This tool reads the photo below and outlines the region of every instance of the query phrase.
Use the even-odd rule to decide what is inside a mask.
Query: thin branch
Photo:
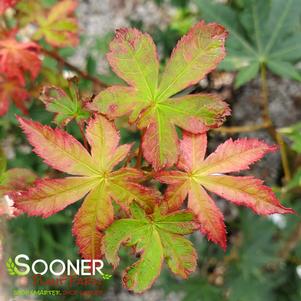
[[[261,66],[261,86],[262,104],[261,102],[262,108],[262,117],[265,123],[269,123],[270,125],[271,126],[267,128],[271,136],[279,146],[280,149],[281,161],[284,173],[284,179],[286,183],[290,181],[291,177],[291,175],[288,158],[287,154],[286,145],[282,137],[277,131],[274,126],[269,112],[269,92],[268,87],[266,67],[264,63],[262,63]]]
[[[287,152],[287,147],[285,142],[283,138],[279,132],[275,131],[275,132],[277,143],[279,146],[281,156],[282,164],[284,172],[285,182],[288,183],[291,179],[292,178],[290,169],[288,157]]]
[[[254,124],[243,126],[223,127],[215,129],[214,131],[225,134],[229,134],[242,133],[252,132],[264,129],[268,131],[270,135],[279,146],[281,157],[281,161],[284,173],[284,179],[286,183],[290,181],[291,177],[291,173],[288,160],[287,149],[285,142],[282,137],[277,131],[274,125],[270,115],[269,108],[269,92],[268,87],[266,67],[263,62],[261,65],[261,108],[263,123],[259,124]]]
[[[254,124],[243,126],[224,127],[221,127],[213,130],[216,132],[227,134],[243,133],[252,132],[260,130],[269,128],[272,125],[269,123],[264,123],[260,124]]]
[[[79,75],[77,76],[79,76],[85,79],[92,81],[93,83],[101,88],[106,88],[107,86],[106,84],[96,77],[92,76],[89,74],[83,71],[82,70],[66,61],[65,59],[55,52],[53,51],[48,50],[44,48],[42,48],[42,52],[46,55],[54,59],[59,63],[66,67],[70,70],[73,71]]]
[[[272,124],[272,122],[269,111],[269,92],[268,88],[267,75],[266,68],[265,64],[261,64],[261,101],[262,117],[265,123],[266,122]]]

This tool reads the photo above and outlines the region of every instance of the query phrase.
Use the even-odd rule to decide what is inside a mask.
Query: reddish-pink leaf
[[[32,121],[17,117],[23,130],[32,146],[34,146],[34,152],[44,159],[45,163],[58,170],[74,175],[84,175],[88,176],[98,174],[92,158],[85,148],[72,136],[60,129],[53,129],[48,126],[43,126],[37,122]]]
[[[86,131],[86,136],[89,143],[91,147],[91,153],[93,160],[97,166],[98,169],[103,170],[110,170],[121,161],[126,157],[130,150],[131,146],[130,144],[124,145],[118,147],[120,136],[116,129],[114,125],[104,118],[102,119],[92,119],[89,124]]]
[[[149,36],[135,29],[120,29],[111,43],[108,58],[110,65],[117,74],[128,83],[130,87],[115,86],[101,92],[95,99],[91,107],[106,115],[110,118],[114,118],[124,115],[130,115],[129,122],[136,122],[139,129],[144,131],[142,147],[145,159],[157,170],[171,166],[177,162],[179,156],[178,139],[175,127],[179,127],[191,133],[201,133],[221,125],[230,112],[228,105],[215,95],[205,94],[197,94],[171,98],[169,97],[179,92],[186,87],[195,83],[213,69],[224,56],[224,45],[226,34],[224,28],[216,24],[207,24],[199,21],[187,35],[180,40],[169,61],[159,83],[158,70],[158,62],[153,41]]]
[[[145,132],[142,138],[142,143],[143,153],[146,160],[152,164],[155,170],[165,167],[171,166],[177,161],[178,155],[178,142],[176,130],[174,126],[166,118],[162,118],[158,115],[156,121],[150,123]]]
[[[151,37],[147,34],[135,29],[122,28],[117,30],[114,40],[110,44],[110,51],[107,55],[107,58],[114,72],[123,79],[131,86],[135,87],[140,92],[139,94],[145,99],[151,101],[154,99],[158,79],[159,65],[156,52],[156,48]]]
[[[243,170],[249,169],[250,165],[259,160],[266,154],[277,150],[277,147],[273,146],[270,146],[263,142],[256,139],[250,139],[245,138],[234,141],[231,138],[224,143],[218,146],[214,153],[207,157],[203,164],[199,167],[203,172],[207,174],[218,173],[224,173],[235,172]]]
[[[102,239],[103,235],[100,230],[104,229],[113,222],[114,218],[114,210],[111,201],[110,197],[105,191],[104,187],[99,186],[92,190],[86,198],[83,203],[81,207],[77,213],[74,219],[72,232],[76,237],[76,242],[79,247],[81,254],[84,258],[99,258],[102,256],[101,247]]]
[[[128,211],[130,203],[134,200],[138,203],[147,211],[151,212],[161,195],[155,190],[138,184],[145,178],[143,172],[132,168],[122,168],[113,172],[114,167],[126,157],[130,149],[130,145],[118,146],[120,136],[114,125],[102,116],[96,115],[89,121],[86,131],[86,136],[91,148],[91,154],[73,137],[66,132],[59,129],[53,129],[35,122],[26,120],[18,117],[20,123],[30,142],[34,147],[35,152],[42,157],[47,164],[63,172],[83,177],[70,177],[62,179],[44,180],[38,183],[27,191],[12,195],[18,207],[30,215],[39,215],[46,217],[59,211],[88,194],[74,220],[73,233],[76,237],[76,241],[82,255],[87,258],[99,258],[101,254],[102,231],[112,222],[114,213],[112,201],[118,203],[123,210]]]
[[[210,191],[238,205],[249,207],[258,214],[266,215],[276,213],[285,214],[290,213],[294,213],[294,210],[282,206],[277,199],[271,188],[263,185],[263,181],[249,176],[239,177],[220,175],[221,176],[207,175],[200,179],[201,184]]]
[[[131,202],[135,200],[146,212],[152,212],[154,206],[160,198],[160,193],[156,190],[152,188],[143,186],[137,183],[143,181],[145,177],[141,171],[131,168],[122,168],[118,170],[111,173],[110,182],[110,195],[124,210],[128,209]]]
[[[101,104],[103,113],[104,111],[110,119],[114,119],[121,116],[126,115],[130,115],[129,120],[132,124],[138,117],[141,111],[147,107],[149,103],[142,96],[138,94],[136,89],[132,87],[118,86],[114,86],[106,89],[101,92],[97,95],[92,103],[88,105],[91,109],[97,111],[100,106],[97,104]]]
[[[14,7],[17,3],[20,0],[0,0],[0,15],[4,13],[6,9],[11,8],[9,7]]]
[[[19,81],[15,79],[7,79],[3,77],[0,76],[0,116],[5,115],[7,112],[9,108],[9,104],[12,100],[20,110],[25,114],[27,113],[27,110],[25,106],[25,102],[28,98],[29,97],[28,93],[24,87],[20,85]]]
[[[234,203],[252,208],[256,213],[265,215],[275,213],[294,213],[294,211],[281,205],[270,188],[263,185],[262,181],[251,177],[237,177],[222,175],[222,173],[247,169],[249,165],[255,162],[264,156],[267,152],[274,151],[275,148],[255,139],[242,139],[234,141],[230,139],[223,144],[219,146],[215,152],[204,159],[207,145],[206,134],[199,135],[184,133],[183,138],[180,143],[181,152],[179,161],[177,165],[179,169],[184,171],[161,171],[155,176],[158,180],[169,185],[165,193],[165,197],[167,210],[174,210],[180,207],[188,194],[188,207],[192,209],[201,225],[200,228],[201,232],[207,235],[209,239],[218,244],[224,249],[226,248],[226,241],[225,228],[221,212],[204,189],[205,188]]]
[[[224,222],[223,215],[220,210],[215,204],[214,202],[204,189],[197,183],[193,182],[190,187],[188,199],[188,206],[195,213],[200,224],[200,229],[203,234],[207,235],[208,239],[218,244],[225,250],[226,248],[226,235],[225,226]]]
[[[206,154],[207,144],[207,135],[196,135],[190,134],[192,135],[185,135],[184,139],[181,140],[180,145],[181,155],[178,164],[179,169],[184,170],[188,172],[193,170],[199,167],[203,162]]]
[[[215,69],[218,64],[225,56],[225,50],[224,45],[227,33],[224,27],[215,23],[206,24],[203,20],[191,28],[189,32],[184,36],[180,40],[175,47],[162,75],[161,81],[159,86],[158,97],[161,100],[173,95],[187,87],[196,83],[212,70]]]
[[[0,72],[4,73],[9,78],[17,78],[21,85],[25,85],[25,72],[29,72],[31,74],[31,78],[35,79],[38,74],[40,70],[41,65],[41,61],[38,56],[40,48],[37,44],[33,42],[21,43],[13,38],[6,39],[0,40]]]
[[[35,186],[26,191],[16,193],[12,194],[12,199],[16,201],[16,207],[29,215],[47,217],[56,213],[62,210],[69,205],[77,201],[86,195],[92,188],[96,186],[96,183],[88,177],[68,177],[63,179],[43,179],[35,183]]]
[[[166,190],[165,193],[165,199],[168,200],[166,203],[164,202],[167,212],[171,212],[174,210],[178,210],[181,206],[187,195],[189,191],[190,187],[189,183],[186,181],[182,181],[184,182],[178,182],[174,185],[169,185]]]

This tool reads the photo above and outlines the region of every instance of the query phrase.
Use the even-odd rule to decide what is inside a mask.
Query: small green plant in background
[[[208,20],[218,22],[226,27],[230,34],[226,45],[228,53],[227,57],[220,66],[220,69],[231,71],[238,71],[236,79],[235,86],[239,87],[254,78],[259,74],[261,68],[267,68],[272,72],[282,77],[286,77],[301,81],[301,74],[295,65],[301,58],[301,27],[300,20],[301,4],[300,0],[247,0],[239,1],[240,6],[234,8],[229,5],[217,4],[210,0],[196,0],[201,16]]]

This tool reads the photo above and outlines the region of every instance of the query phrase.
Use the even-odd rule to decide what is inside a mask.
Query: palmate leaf
[[[9,78],[14,78],[19,81],[20,85],[25,86],[25,73],[28,71],[32,79],[35,79],[38,74],[40,70],[41,65],[41,61],[38,57],[40,46],[33,42],[20,43],[13,36],[0,40],[0,72],[5,74]]]
[[[123,283],[129,289],[139,294],[149,288],[158,276],[161,270],[164,258],[168,266],[174,274],[187,278],[189,274],[195,270],[196,264],[196,252],[193,247],[191,242],[183,237],[183,235],[190,234],[195,230],[197,225],[193,220],[193,214],[187,211],[178,211],[168,214],[164,213],[165,209],[162,207],[156,207],[153,214],[147,215],[135,202],[131,206],[131,218],[117,220],[105,231],[104,244],[104,253],[109,263],[116,267],[119,263],[118,251],[122,243],[131,246],[135,246],[136,253],[141,255],[140,259],[135,263],[126,269],[123,275]]]
[[[76,8],[78,3],[74,0],[64,0],[60,1],[51,8],[47,15],[35,15],[36,19],[34,21],[38,24],[38,29],[33,38],[38,40],[42,38],[42,37],[51,45],[58,47],[76,46],[79,42],[78,29],[78,24],[74,14]]]
[[[44,87],[40,98],[45,105],[47,110],[56,114],[54,120],[57,125],[67,125],[70,121],[74,119],[79,122],[85,119],[89,118],[89,113],[84,107],[84,103],[80,97],[79,92],[72,81],[69,81],[68,95],[65,91],[58,87],[52,86],[48,86]]]
[[[191,29],[178,43],[165,67],[163,73],[159,78],[159,66],[155,46],[150,36],[135,29],[119,29],[110,45],[110,51],[107,56],[109,62],[114,72],[130,86],[113,86],[103,91],[95,98],[92,107],[112,119],[124,115],[129,115],[129,122],[136,122],[139,129],[145,129],[142,141],[143,154],[146,160],[151,163],[156,170],[173,165],[177,161],[179,153],[176,126],[194,133],[202,133],[209,128],[213,128],[222,124],[225,118],[229,113],[229,108],[219,97],[208,94],[199,94],[169,98],[187,87],[196,83],[215,67],[225,57],[224,42],[227,34],[224,28],[214,23],[208,24],[200,22]]]
[[[276,213],[295,213],[292,209],[283,207],[279,202],[270,188],[263,185],[261,180],[248,176],[230,176],[224,174],[248,169],[250,165],[260,159],[267,153],[275,150],[275,148],[255,139],[239,139],[235,141],[229,139],[218,147],[215,152],[204,159],[207,146],[207,139],[206,134],[197,135],[184,133],[183,138],[180,143],[181,153],[177,166],[179,170],[165,171],[161,171],[157,173],[156,178],[160,181],[169,185],[165,194],[165,200],[170,211],[178,209],[188,195],[188,207],[195,213],[200,224],[200,229],[212,242],[219,244],[224,250],[226,247],[226,235],[224,222],[222,213],[208,194],[206,190],[216,194],[223,198],[232,202],[237,205],[249,206],[255,213],[264,215]]]
[[[226,27],[230,33],[227,45],[228,56],[220,66],[222,69],[239,71],[236,79],[236,86],[238,87],[257,76],[260,65],[264,64],[274,73],[280,76],[291,78],[297,80],[301,80],[301,75],[293,65],[301,59],[301,35],[300,28],[301,6],[299,0],[290,0],[286,1],[278,0],[265,1],[257,0],[244,1],[243,11],[236,11],[228,6],[220,4],[215,4],[211,1],[207,0],[196,0],[202,17],[208,20],[218,22]]]
[[[18,208],[30,215],[35,215],[47,217],[63,209],[67,206],[86,196],[85,200],[74,218],[73,231],[82,256],[86,258],[99,258],[101,254],[101,241],[102,235],[100,231],[104,229],[113,221],[114,214],[112,200],[116,201],[124,210],[128,210],[130,204],[134,199],[147,211],[151,211],[159,196],[157,192],[150,188],[144,187],[139,184],[145,177],[141,171],[131,168],[122,168],[118,170],[113,170],[127,155],[132,145],[118,146],[120,137],[113,124],[103,117],[96,116],[90,120],[86,130],[86,136],[91,148],[91,154],[71,135],[59,129],[53,129],[35,122],[18,117],[19,122],[29,141],[34,147],[34,151],[50,166],[60,171],[73,175],[74,176],[57,179],[43,179],[36,182],[35,186],[26,191],[11,195]]]

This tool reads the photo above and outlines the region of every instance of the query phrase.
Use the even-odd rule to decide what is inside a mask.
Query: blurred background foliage
[[[227,44],[227,57],[217,70],[187,92],[202,91],[221,93],[233,108],[233,116],[227,125],[237,125],[235,104],[243,104],[244,109],[252,113],[252,107],[258,105],[259,96],[255,96],[254,103],[246,101],[243,93],[258,94],[258,80],[263,66],[267,71],[268,86],[272,95],[274,86],[287,85],[297,87],[289,97],[294,104],[292,111],[282,111],[282,96],[278,102],[270,102],[279,109],[272,117],[278,133],[284,141],[291,176],[285,180],[280,155],[267,160],[255,171],[272,186],[283,204],[293,208],[301,215],[301,123],[295,118],[287,118],[285,124],[281,121],[282,114],[291,115],[295,109],[301,117],[301,0],[230,0],[226,1],[202,0],[159,0],[103,1],[85,1],[81,0],[77,11],[80,27],[80,46],[54,48],[42,39],[38,42],[47,50],[57,53],[60,59],[45,54],[43,58],[43,69],[31,88],[31,98],[29,104],[29,117],[45,124],[52,124],[53,114],[47,111],[39,96],[41,87],[47,83],[66,89],[67,85],[66,77],[78,73],[64,61],[83,71],[87,76],[78,75],[80,92],[87,99],[99,90],[99,85],[90,78],[96,78],[106,85],[121,82],[105,64],[105,55],[114,30],[105,25],[100,35],[96,27],[103,23],[96,23],[90,30],[93,20],[104,18],[108,8],[115,12],[115,18],[120,18],[120,13],[125,15],[115,23],[135,27],[150,32],[159,48],[159,56],[163,66],[177,40],[198,20],[203,19],[224,24],[230,35]],[[127,300],[242,301],[301,301],[301,227],[300,216],[284,216],[274,215],[267,218],[257,216],[246,209],[233,207],[219,200],[219,204],[226,216],[229,246],[225,253],[196,233],[192,237],[199,254],[198,269],[192,277],[184,281],[176,278],[164,271],[151,291],[142,296],[133,296],[123,290],[120,283],[121,271],[132,259],[128,252],[122,253],[121,265],[115,272],[108,267],[107,272],[113,274],[113,280],[104,281],[104,296],[98,300]],[[80,204],[76,204],[47,219],[23,216],[7,219],[1,218],[1,227],[5,237],[4,255],[14,256],[20,253],[28,254],[32,258],[42,258],[47,261],[57,258],[78,259],[78,253],[71,235],[72,218]],[[15,114],[22,114],[13,104],[8,113],[0,118],[0,134],[1,144],[7,159],[7,168],[28,168],[40,176],[54,177],[55,171],[49,169],[31,150],[16,122]],[[25,25],[29,9],[33,10],[37,1],[21,0],[16,9]],[[122,142],[136,142],[140,135],[122,120],[119,125],[126,128],[122,131]],[[250,136],[264,138],[269,129],[261,128],[244,134],[239,131],[230,132],[232,137]],[[211,149],[225,139],[228,133],[211,132],[210,137]],[[81,140],[80,130],[72,120],[67,127],[68,131]],[[55,4],[56,0],[44,0],[40,3],[47,8]],[[8,283],[12,287],[17,285],[2,278],[3,284]],[[66,297],[66,300],[78,300],[77,297]],[[85,23],[90,17],[92,22]],[[25,284],[17,283],[20,287]]]

